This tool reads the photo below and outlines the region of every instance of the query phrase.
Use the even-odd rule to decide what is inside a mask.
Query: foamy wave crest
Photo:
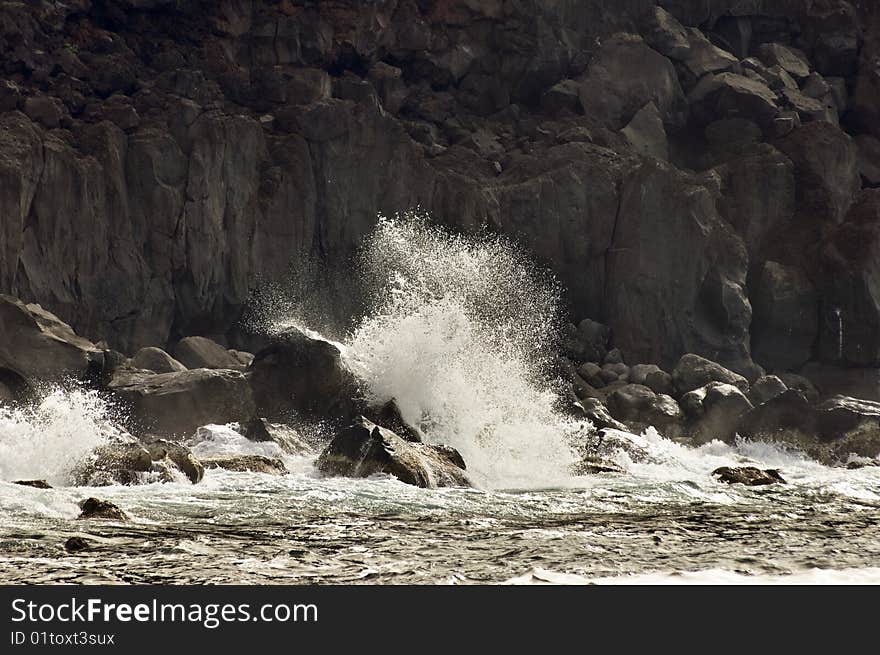
[[[406,421],[419,426],[428,442],[451,444],[461,452],[478,484],[489,486],[530,486],[551,484],[567,477],[573,457],[567,436],[579,427],[554,410],[555,397],[546,378],[552,342],[556,336],[559,289],[552,279],[538,271],[513,243],[499,237],[463,237],[430,225],[423,215],[410,214],[392,219],[382,218],[362,249],[359,272],[369,286],[372,307],[347,341],[344,355],[364,383],[367,394],[380,403],[395,398]]]
[[[121,432],[112,424],[106,403],[95,392],[78,390],[68,391],[57,389],[50,392],[34,405],[26,408],[0,407],[0,479],[7,481],[22,479],[44,479],[56,485],[69,484],[71,474],[75,467],[98,446],[103,444]]]

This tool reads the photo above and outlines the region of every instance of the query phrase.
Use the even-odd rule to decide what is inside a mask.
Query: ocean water
[[[337,343],[367,394],[379,402],[395,398],[407,420],[420,429],[426,441],[453,445],[464,454],[474,489],[419,489],[385,476],[362,480],[320,477],[314,469],[314,457],[285,457],[273,445],[249,443],[233,425],[215,426],[190,437],[195,455],[247,453],[283,457],[291,473],[281,477],[209,469],[200,485],[179,482],[93,488],[69,486],[75,464],[120,431],[114,407],[97,393],[73,389],[48,391],[42,401],[29,409],[0,409],[0,582],[150,583],[324,583],[537,584],[874,583],[880,581],[880,467],[853,469],[823,467],[798,452],[761,442],[710,443],[694,448],[668,440],[654,432],[614,435],[629,446],[611,455],[627,473],[572,476],[577,448],[592,428],[558,411],[558,382],[549,374],[560,289],[510,243],[493,237],[464,239],[411,218],[383,221],[364,245],[356,276],[368,286],[369,309]],[[720,465],[749,465],[778,468],[789,484],[758,487],[719,484],[710,473]],[[112,500],[130,516],[130,522],[78,521],[78,501],[90,496]],[[56,488],[43,490],[11,484],[12,479],[47,478]],[[92,549],[68,554],[62,544],[71,536],[85,537]],[[296,325],[320,332],[321,325],[303,325],[297,316],[278,317],[274,326]]]

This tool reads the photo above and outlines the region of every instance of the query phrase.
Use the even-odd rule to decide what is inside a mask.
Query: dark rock
[[[638,111],[630,122],[621,131],[638,154],[668,161],[669,154],[667,137],[659,111],[653,102],[650,102]]]
[[[647,43],[659,53],[672,59],[682,60],[686,58],[690,50],[690,43],[688,39],[688,33],[675,17],[670,14],[661,7],[657,6],[652,8],[647,14],[642,33]]]
[[[188,368],[177,360],[173,358],[165,351],[156,347],[147,347],[139,350],[131,360],[130,365],[135,368],[150,371],[157,373],[167,373],[183,371]]]
[[[12,482],[14,484],[31,487],[39,489],[50,489],[53,487],[45,480],[17,480]]]
[[[687,56],[684,60],[684,65],[692,75],[694,79],[700,79],[706,74],[723,72],[732,70],[738,66],[738,60],[736,56],[723,50],[710,42],[700,31],[693,28],[688,28],[687,32],[690,47]]]
[[[587,418],[597,430],[608,429],[613,429],[623,431],[627,431],[627,426],[613,418],[601,401],[594,398],[586,398],[577,402],[575,406],[583,417]]]
[[[749,119],[764,127],[770,124],[779,111],[776,94],[764,83],[730,71],[717,74],[708,74],[701,78],[699,82],[690,92],[688,96],[693,114],[705,123],[721,118],[738,117]]]
[[[811,361],[800,369],[800,384],[809,390],[804,392],[815,403],[819,397],[826,398],[835,395],[842,395],[874,401],[880,401],[880,367],[864,367],[854,368],[850,366],[839,366]]]
[[[794,369],[806,363],[811,357],[819,331],[819,309],[818,296],[806,274],[798,268],[787,266],[771,261],[766,261],[760,273],[752,300],[753,315],[752,340],[752,354],[756,361],[772,369]]]
[[[73,553],[91,549],[89,542],[84,538],[76,536],[71,536],[64,543],[64,549],[68,552]]]
[[[646,385],[646,381],[649,374],[662,371],[659,367],[653,364],[638,364],[631,367],[629,373],[629,382],[635,384]]]
[[[742,376],[729,370],[718,364],[698,355],[690,353],[682,356],[672,372],[673,385],[677,394],[682,395],[713,382],[719,382],[736,386],[742,393],[747,393],[749,389],[748,380]]]
[[[755,467],[748,466],[746,467],[720,467],[712,472],[712,476],[718,476],[718,481],[730,484],[742,484],[750,486],[755,486],[782,483],[781,484],[787,483],[782,477],[777,469],[770,469],[762,470]]]
[[[345,418],[351,413],[351,400],[356,394],[355,378],[343,361],[339,348],[326,341],[310,337],[296,329],[290,329],[274,337],[271,345],[257,353],[249,369],[251,386],[259,415],[272,419],[288,415],[291,411]]]
[[[152,458],[149,452],[138,442],[131,440],[107,444],[98,448],[87,458],[76,466],[73,476],[73,481],[76,486],[103,486],[113,484],[122,484],[127,485],[140,483],[143,475],[152,471]]]
[[[714,33],[721,36],[728,46],[729,51],[740,59],[747,57],[751,49],[752,27],[750,18],[746,16],[722,16],[716,23],[713,29]]]
[[[603,360],[603,364],[611,364],[615,365],[624,363],[623,356],[619,349],[615,348],[608,351],[608,352]]]
[[[591,386],[600,388],[606,385],[605,380],[601,377],[602,367],[593,362],[586,362],[577,369],[577,374]]]
[[[729,442],[733,439],[739,418],[753,408],[752,404],[742,391],[733,385],[719,382],[713,382],[687,393],[680,399],[680,405],[687,415],[688,419],[687,431],[692,438],[698,442],[706,442],[716,439]]]
[[[463,469],[451,461],[447,447],[441,451],[431,445],[407,442],[390,431],[380,427],[361,417],[355,423],[338,433],[319,457],[316,464],[318,470],[327,475],[354,477],[367,477],[381,473],[389,474],[406,483],[422,487],[471,486]]]
[[[272,423],[262,418],[255,417],[245,424],[243,433],[245,437],[252,441],[259,442],[274,442],[285,452],[295,455],[307,455],[313,452],[312,446],[293,428],[284,424]]]
[[[792,443],[809,443],[815,439],[815,413],[802,392],[790,388],[780,394],[755,407],[741,416],[737,426],[737,432],[743,437],[756,440],[781,441]]]
[[[132,431],[145,434],[191,436],[199,426],[212,423],[219,424],[246,420],[255,414],[254,402],[248,379],[239,371],[215,369],[193,369],[179,372],[159,374],[122,370],[115,373],[108,387],[128,409]]]
[[[549,115],[554,116],[566,113],[577,114],[580,107],[580,100],[579,93],[581,84],[574,80],[566,79],[555,84],[542,94],[541,99],[541,107],[543,111]]]
[[[211,369],[233,369],[241,367],[241,362],[225,348],[208,338],[199,336],[192,336],[180,340],[173,349],[174,357],[187,368],[194,369],[200,368]]]
[[[34,96],[29,97],[25,100],[23,109],[25,114],[34,121],[39,123],[43,126],[48,129],[58,128],[65,112],[62,103],[54,98],[46,96]]]
[[[214,469],[218,468],[238,472],[249,472],[262,473],[270,475],[284,475],[289,472],[281,460],[258,455],[232,455],[234,456],[202,458],[201,462],[206,469]]]
[[[90,497],[80,502],[81,514],[76,518],[81,519],[98,519],[118,521],[128,521],[127,515],[117,506],[112,502]]]
[[[672,63],[647,45],[639,36],[621,34],[604,41],[592,60],[587,75],[582,82],[580,90],[581,104],[586,114],[597,119],[612,130],[619,130],[629,123],[639,110],[650,102],[654,102],[664,123],[673,125],[682,123],[686,107],[684,96]]]
[[[674,391],[672,377],[669,373],[660,370],[651,372],[646,375],[644,384],[657,394],[673,395]]]
[[[810,73],[810,69],[808,61],[805,55],[800,51],[795,48],[778,43],[765,43],[760,46],[758,51],[762,61],[769,66],[778,65],[794,77],[800,80],[807,77]]]
[[[368,408],[368,418],[375,423],[380,424],[386,428],[409,442],[418,443],[422,441],[422,436],[419,429],[407,423],[402,414],[396,400],[392,399],[380,406]]]
[[[26,382],[45,381],[58,381],[66,377],[84,379],[103,367],[103,353],[91,342],[75,334],[71,327],[37,304],[26,304],[10,296],[0,295],[0,333],[3,337],[0,341],[0,369],[10,370]]]
[[[864,134],[856,137],[855,139],[858,149],[858,160],[859,172],[864,183],[868,186],[880,186],[880,140],[871,135]]]
[[[0,112],[12,111],[18,109],[21,103],[22,95],[19,86],[10,80],[0,80]]]
[[[760,378],[752,384],[748,396],[753,405],[758,405],[772,399],[785,392],[788,388],[780,378],[774,375],[768,375]]]
[[[608,395],[607,402],[608,410],[614,418],[640,430],[650,426],[654,427],[665,436],[672,438],[680,434],[683,415],[677,403],[671,397],[656,394],[647,387],[636,384],[626,384]]]
[[[622,474],[626,472],[622,467],[612,462],[607,461],[590,457],[584,457],[577,462],[572,472],[575,475],[591,475],[605,473],[613,473]]]
[[[815,385],[805,376],[793,373],[785,372],[780,372],[776,374],[783,382],[787,388],[796,390],[803,394],[806,399],[811,403],[815,403],[819,397],[819,393]]]
[[[837,395],[817,405],[815,409],[816,417],[816,429],[820,438],[827,441],[835,441],[845,439],[858,432],[864,440],[870,441],[869,452],[856,452],[855,454],[868,457],[875,457],[880,455],[880,403],[876,402]]]
[[[185,474],[194,485],[202,480],[204,473],[204,467],[196,457],[183,445],[165,440],[158,440],[145,444],[145,448],[149,452],[152,462],[168,461]]]

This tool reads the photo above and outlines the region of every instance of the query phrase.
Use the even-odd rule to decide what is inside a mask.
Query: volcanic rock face
[[[2,3],[0,22],[0,291],[43,306],[86,337],[131,355],[146,345],[166,348],[191,334],[230,335],[258,281],[281,278],[290,268],[312,261],[343,263],[383,214],[421,206],[441,222],[466,231],[487,227],[512,235],[559,275],[573,316],[608,324],[626,362],[653,362],[669,371],[685,352],[700,354],[746,377],[795,369],[810,360],[877,368],[876,228],[877,218],[858,188],[877,184],[874,140],[880,137],[880,13],[876,2],[621,1],[499,2],[393,0],[381,3],[239,2],[106,0],[102,2]],[[339,314],[351,312],[340,293]],[[58,365],[81,367],[61,357]]]

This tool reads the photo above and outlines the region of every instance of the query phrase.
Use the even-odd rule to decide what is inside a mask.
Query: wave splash
[[[395,399],[405,420],[420,428],[427,442],[451,444],[461,452],[475,481],[481,486],[526,487],[557,484],[568,477],[575,457],[569,445],[570,436],[583,427],[554,409],[557,402],[548,373],[558,325],[559,286],[508,240],[495,236],[463,237],[431,225],[425,216],[412,213],[391,219],[382,217],[363,247],[357,267],[372,307],[345,341],[344,356],[364,384],[368,398],[379,403]]]

